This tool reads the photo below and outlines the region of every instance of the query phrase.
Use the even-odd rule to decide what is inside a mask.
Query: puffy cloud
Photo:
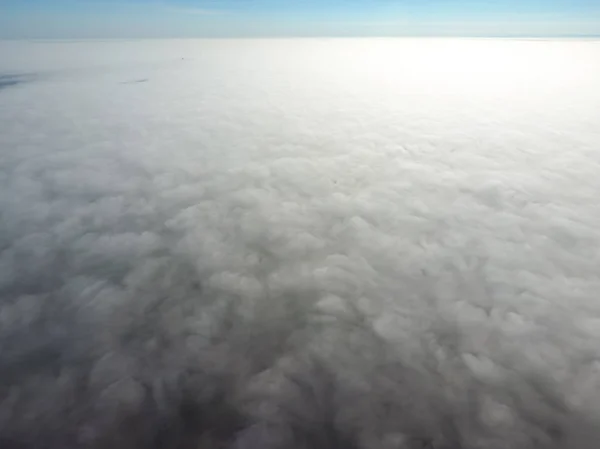
[[[2,447],[199,447],[280,448],[456,448],[589,448],[596,442],[600,348],[598,193],[599,46],[596,41],[400,40],[248,40],[49,43],[1,42],[0,95],[0,440]],[[30,74],[23,83],[15,73]]]

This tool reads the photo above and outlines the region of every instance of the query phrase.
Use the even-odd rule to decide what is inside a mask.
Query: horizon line
[[[565,34],[556,34],[548,35],[536,34],[526,35],[462,35],[436,34],[426,35],[422,34],[374,35],[286,35],[256,35],[204,36],[141,36],[119,37],[102,36],[92,37],[27,37],[23,36],[17,37],[0,37],[0,41],[81,41],[104,40],[118,41],[129,40],[206,40],[265,39],[375,39],[379,38],[396,39],[402,39],[406,38],[413,39],[418,38],[427,39],[432,38],[437,39],[441,38],[454,39],[566,39],[595,39],[600,38],[600,33],[596,34],[576,34],[569,33]]]

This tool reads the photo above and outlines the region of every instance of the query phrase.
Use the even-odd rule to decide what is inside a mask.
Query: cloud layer
[[[597,41],[381,40],[255,40],[32,43],[0,42],[0,109],[0,446],[10,448],[106,447],[369,448],[592,448],[595,443],[599,404],[600,292],[599,173],[600,46]]]

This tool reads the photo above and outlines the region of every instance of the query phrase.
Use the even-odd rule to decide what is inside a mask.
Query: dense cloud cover
[[[404,448],[596,448],[600,418],[600,228],[600,41],[438,40],[299,40],[270,40],[55,42],[0,42],[0,448],[110,448]]]

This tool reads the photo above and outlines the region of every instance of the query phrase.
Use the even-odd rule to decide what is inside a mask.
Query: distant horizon
[[[282,35],[260,36],[253,35],[243,36],[212,36],[182,37],[174,36],[170,37],[166,36],[162,37],[141,36],[135,37],[105,37],[101,36],[95,37],[0,37],[0,41],[34,41],[46,42],[50,41],[63,42],[98,41],[125,41],[148,40],[243,40],[247,39],[258,40],[289,39],[492,39],[515,40],[534,40],[591,39],[593,40],[600,39],[600,34],[591,34],[589,35],[529,35],[515,36],[493,35],[383,35],[358,36],[352,35],[334,35],[330,36],[320,35],[301,36],[293,35]]]
[[[471,0],[317,0],[290,1],[276,0],[125,0],[0,0],[0,39],[12,39],[203,38],[295,37],[570,37],[600,37],[600,2],[593,0],[502,0],[493,1]]]

